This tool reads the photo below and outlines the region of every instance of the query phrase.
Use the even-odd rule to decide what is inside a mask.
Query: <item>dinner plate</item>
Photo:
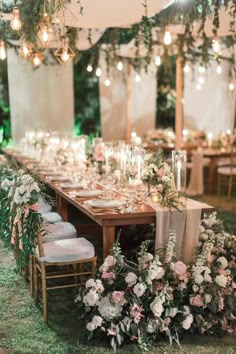
[[[49,175],[51,176],[48,176],[48,179],[51,181],[64,181],[62,182],[66,181],[69,181],[70,179],[70,177],[68,177],[57,175],[53,176]]]
[[[76,188],[74,189],[78,188],[77,189],[81,188],[81,189],[85,187],[85,185],[81,183],[61,183],[61,187],[64,189],[71,189]]]
[[[89,200],[84,203],[85,204],[89,206],[94,208],[107,209],[116,208],[121,206],[122,205],[122,201],[118,200],[103,200],[97,199],[99,200]]]
[[[96,190],[83,190],[75,192],[75,196],[82,198],[93,197],[99,196],[103,193],[102,192],[101,190],[94,189]]]

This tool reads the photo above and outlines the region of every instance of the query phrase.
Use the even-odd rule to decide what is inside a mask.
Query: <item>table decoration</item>
[[[166,336],[171,344],[176,341],[180,346],[180,340],[185,334],[200,333],[214,334],[217,336],[221,333],[235,333],[236,304],[235,291],[235,281],[236,237],[225,233],[221,224],[214,213],[208,218],[203,219],[199,232],[200,241],[196,251],[195,260],[188,266],[183,262],[177,259],[175,254],[176,234],[174,230],[170,228],[168,241],[165,248],[154,254],[150,253],[150,241],[143,242],[138,253],[136,262],[131,262],[124,257],[120,248],[119,239],[114,243],[109,256],[107,256],[98,271],[96,279],[90,278],[79,292],[75,300],[83,323],[85,322],[89,341],[94,335],[103,340],[103,336],[110,339],[111,345],[115,351],[120,346],[128,341],[136,343],[142,351],[147,351],[150,345]]]
[[[107,200],[95,199],[91,199],[84,202],[84,204],[94,208],[105,209],[117,208],[121,206],[124,203],[120,200]]]
[[[186,151],[182,150],[178,150],[180,151],[172,151],[172,170],[175,187],[176,191],[180,193],[181,195],[185,196],[186,190],[186,163],[187,159],[186,155]]]
[[[75,196],[83,198],[90,197],[92,197],[101,196],[103,192],[104,191],[96,189],[94,190],[86,190],[76,191],[74,192]]]

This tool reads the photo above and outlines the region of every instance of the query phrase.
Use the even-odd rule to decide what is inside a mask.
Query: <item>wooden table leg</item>
[[[217,159],[213,157],[212,156],[209,166],[209,193],[212,194],[215,192],[215,186],[217,185],[216,176],[216,165]]]
[[[104,259],[107,255],[109,255],[110,250],[115,240],[115,226],[103,226],[103,255]]]
[[[69,218],[68,213],[68,208],[69,204],[68,203],[65,199],[60,196],[57,195],[56,201],[57,203],[56,209],[57,211],[61,216],[63,220],[63,221],[67,222]]]

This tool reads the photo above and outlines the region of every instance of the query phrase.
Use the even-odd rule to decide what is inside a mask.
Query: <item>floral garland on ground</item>
[[[35,246],[35,239],[39,230],[43,230],[43,220],[42,216],[38,211],[38,204],[42,199],[42,185],[31,175],[26,170],[9,167],[5,169],[6,173],[1,176],[1,183],[0,192],[4,197],[2,205],[4,206],[0,209],[0,219],[3,227],[7,229],[7,231],[4,236],[5,240],[14,245],[15,255],[18,266],[22,266],[28,263],[28,257],[32,252]]]
[[[163,207],[172,208],[178,208],[179,202],[179,195],[174,188],[173,177],[170,166],[165,162],[162,155],[158,153],[153,154],[149,154],[145,155],[144,162],[144,168],[142,174],[142,178],[143,182],[149,186],[155,186],[156,190],[160,196],[160,203]]]
[[[144,241],[138,254],[138,264],[130,263],[122,254],[118,241],[116,241],[111,252],[99,269],[97,279],[89,279],[75,300],[78,305],[82,317],[86,322],[86,326],[90,338],[94,335],[110,338],[114,350],[125,342],[136,342],[142,350],[147,350],[151,343],[165,337],[169,338],[170,344],[174,341],[179,344],[179,338],[185,334],[197,331],[201,333],[219,334],[219,332],[232,334],[236,318],[236,285],[235,281],[236,259],[236,237],[228,234],[223,231],[221,222],[216,219],[216,213],[203,220],[200,229],[200,242],[196,250],[196,259],[191,265],[187,266],[182,262],[176,260],[174,250],[176,239],[176,233],[171,229],[166,249],[154,256],[148,252],[148,243]]]

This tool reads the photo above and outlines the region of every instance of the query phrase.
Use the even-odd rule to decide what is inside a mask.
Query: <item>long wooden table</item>
[[[68,211],[69,205],[72,205],[96,223],[102,227],[103,235],[103,256],[106,257],[109,253],[111,247],[115,239],[115,228],[118,226],[156,223],[156,211],[148,205],[144,203],[140,204],[136,204],[136,211],[129,213],[121,213],[110,211],[95,212],[88,206],[84,203],[84,199],[82,199],[71,196],[69,192],[61,187],[59,182],[54,182],[50,181],[44,176],[40,175],[41,180],[51,188],[55,192],[56,198],[56,207],[58,212],[62,217],[64,221],[68,221]],[[207,204],[206,208],[202,209],[202,212],[210,212],[215,209]],[[20,156],[16,159],[27,167],[27,159],[22,159]],[[121,199],[123,198],[122,194],[116,193],[116,198]],[[5,154],[15,157],[13,153],[10,153],[4,150]],[[102,188],[100,185],[98,188]]]

